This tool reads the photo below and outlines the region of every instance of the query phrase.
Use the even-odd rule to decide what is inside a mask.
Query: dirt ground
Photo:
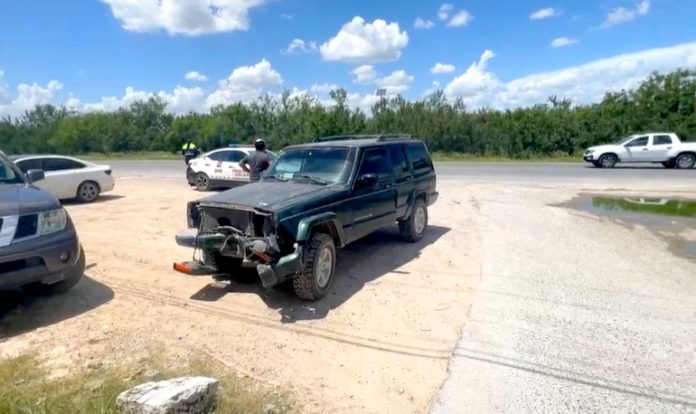
[[[243,375],[291,391],[308,412],[421,413],[427,410],[445,376],[449,357],[466,317],[479,275],[478,243],[472,220],[476,207],[461,188],[441,186],[441,199],[430,210],[430,228],[423,242],[410,245],[399,240],[396,228],[388,229],[340,250],[336,280],[330,295],[316,304],[297,300],[288,288],[266,291],[258,284],[213,285],[211,278],[192,278],[171,271],[173,261],[189,258],[193,251],[176,246],[173,236],[186,228],[185,215],[186,202],[203,196],[177,179],[156,180],[120,179],[114,192],[91,205],[67,204],[86,252],[88,266],[85,277],[72,292],[57,298],[20,298],[18,304],[4,304],[0,314],[0,355],[14,355],[36,350],[60,372],[67,372],[76,365],[97,368],[105,364],[117,364],[127,359],[146,360],[153,351],[162,354],[158,357],[173,361],[205,353]]]

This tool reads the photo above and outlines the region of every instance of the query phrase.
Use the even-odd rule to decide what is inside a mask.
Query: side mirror
[[[371,174],[366,174],[359,176],[357,182],[359,187],[363,188],[370,187],[377,183],[378,179],[376,174],[373,174],[369,173]]]
[[[26,176],[27,180],[31,183],[33,183],[44,179],[45,175],[43,170],[36,169],[32,169],[27,171]]]

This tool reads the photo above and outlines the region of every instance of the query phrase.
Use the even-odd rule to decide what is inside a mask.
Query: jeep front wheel
[[[416,242],[422,239],[428,224],[428,214],[426,204],[422,199],[418,199],[415,203],[413,209],[409,218],[405,220],[399,221],[399,228],[402,238],[409,242]]]
[[[319,300],[327,294],[333,282],[336,264],[336,250],[334,241],[329,235],[321,233],[315,233],[311,238],[305,247],[304,262],[304,267],[302,271],[293,277],[293,284],[294,290],[297,296],[302,299],[312,301]]]

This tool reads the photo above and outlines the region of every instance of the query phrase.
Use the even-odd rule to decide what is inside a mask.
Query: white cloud
[[[609,28],[624,23],[632,21],[638,17],[647,15],[650,10],[651,5],[650,0],[645,0],[636,5],[635,9],[630,10],[623,7],[613,9],[607,16],[601,27],[604,28]]]
[[[351,73],[355,76],[353,82],[357,84],[368,84],[372,83],[376,79],[377,75],[373,65],[363,65],[354,69]]]
[[[461,10],[451,18],[447,24],[448,27],[462,27],[467,25],[473,18],[469,12],[465,10]]]
[[[553,8],[548,7],[550,8],[546,8],[538,10],[530,15],[530,20],[542,20],[554,17],[560,16],[561,13]]]
[[[387,93],[391,95],[397,94],[401,94],[408,90],[415,77],[407,74],[404,70],[398,70],[385,77],[381,78],[375,80],[375,84],[380,88],[386,89]]]
[[[339,89],[339,88],[340,87],[335,84],[330,84],[326,83],[320,84],[315,83],[310,87],[310,91],[313,93],[322,93],[326,94],[331,92],[331,91]]]
[[[285,54],[302,53],[310,53],[316,51],[318,47],[316,42],[312,41],[306,42],[303,40],[298,38],[294,38],[284,52]]]
[[[545,102],[552,95],[570,99],[576,104],[585,104],[600,101],[606,92],[633,88],[650,75],[652,71],[667,72],[683,67],[691,67],[696,65],[696,43],[688,43],[667,48],[655,49],[598,60],[582,65],[551,72],[530,75],[504,83],[498,80],[494,74],[487,70],[487,62],[496,55],[488,51],[462,75],[455,78],[444,90],[449,98],[462,98],[465,104],[472,108],[479,108],[488,106],[500,109],[532,105]]]
[[[100,111],[109,112],[127,107],[138,101],[144,101],[154,97],[160,97],[167,105],[166,110],[171,113],[178,114],[183,114],[191,112],[199,112],[203,110],[205,99],[205,91],[199,87],[189,88],[181,86],[176,86],[172,92],[161,91],[156,93],[148,92],[129,87],[126,88],[122,97],[103,97],[99,102],[83,103],[78,99],[73,96],[63,104],[68,108],[79,111],[91,112]]]
[[[438,11],[438,18],[443,21],[447,20],[448,19],[451,12],[454,8],[455,7],[451,4],[442,4]]]
[[[149,32],[164,30],[171,35],[189,35],[193,36],[206,34],[249,29],[248,11],[265,3],[269,0],[100,0],[110,6],[113,16],[120,21],[125,30],[137,32]]]
[[[429,29],[433,27],[435,23],[430,20],[426,20],[420,17],[416,18],[416,19],[414,23],[414,28],[419,29]]]
[[[8,115],[11,116],[16,116],[21,114],[25,111],[33,109],[37,105],[42,105],[51,103],[54,101],[56,93],[63,88],[63,84],[55,80],[51,80],[46,86],[42,86],[36,83],[30,84],[21,84],[17,86],[17,92],[14,98],[7,96],[8,92],[3,92],[6,94],[4,101],[9,103],[3,105],[0,99],[0,116]]]
[[[567,37],[561,37],[553,40],[550,45],[554,48],[560,48],[570,46],[578,43],[580,42],[576,39],[569,38]]]
[[[324,60],[331,61],[340,61],[352,63],[373,63],[397,60],[401,55],[401,50],[407,46],[409,39],[406,31],[401,31],[398,22],[388,23],[380,18],[370,23],[365,21],[362,17],[356,16],[342,27],[336,36],[320,46],[321,55]]]
[[[204,75],[197,71],[190,71],[185,75],[185,79],[193,81],[204,82],[208,81],[208,77]]]
[[[283,83],[283,79],[279,73],[273,69],[269,61],[264,59],[253,66],[248,66],[236,68],[227,79],[219,81],[219,88],[208,96],[205,103],[209,107],[232,104],[238,102],[249,102],[253,100],[264,93],[267,88],[279,85]]]
[[[437,62],[430,70],[431,75],[432,74],[444,74],[451,73],[455,71],[455,67],[454,65]]]

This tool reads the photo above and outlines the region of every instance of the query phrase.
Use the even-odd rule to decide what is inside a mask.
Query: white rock
[[[212,378],[200,377],[184,377],[164,381],[144,383],[119,395],[117,399],[117,405],[123,414],[208,414],[213,413],[216,407],[216,395],[218,387],[218,381]]]

